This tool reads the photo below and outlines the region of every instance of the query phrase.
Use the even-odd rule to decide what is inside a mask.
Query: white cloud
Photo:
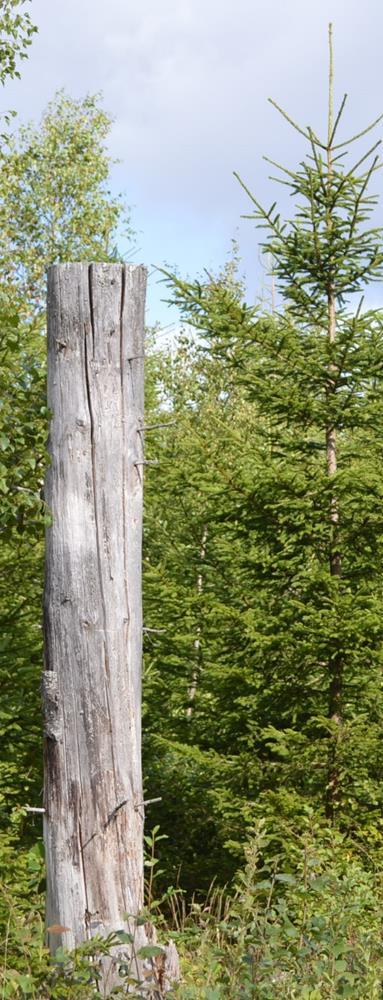
[[[334,20],[338,95],[346,88],[350,91],[349,122],[358,125],[379,112],[383,10],[380,0],[319,0],[268,0],[156,0],[66,0],[32,0],[31,12],[40,29],[28,62],[24,65],[22,82],[9,88],[6,104],[18,107],[23,116],[38,116],[56,88],[63,86],[74,96],[102,89],[106,106],[115,116],[111,151],[124,162],[115,179],[126,188],[129,200],[136,204],[135,219],[143,234],[141,243],[146,260],[177,262],[191,271],[221,260],[246,201],[231,176],[236,167],[265,200],[272,200],[267,179],[268,170],[261,158],[264,151],[279,160],[294,162],[302,154],[302,146],[266,102],[271,94],[302,120],[323,128],[325,123],[328,19]],[[247,266],[252,267],[256,252],[250,228],[244,242]]]

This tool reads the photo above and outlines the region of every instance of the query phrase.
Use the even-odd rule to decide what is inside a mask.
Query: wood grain
[[[143,442],[144,326],[146,271],[142,266],[111,264],[57,264],[48,270],[48,404],[52,414],[49,446],[51,462],[47,475],[45,497],[52,516],[46,539],[46,571],[44,604],[45,662],[43,689],[45,724],[45,843],[47,866],[47,926],[70,929],[49,935],[52,951],[61,943],[68,949],[97,933],[104,935],[130,924],[123,914],[136,914],[143,904],[143,821],[141,763],[141,671],[142,643],[141,570]]]

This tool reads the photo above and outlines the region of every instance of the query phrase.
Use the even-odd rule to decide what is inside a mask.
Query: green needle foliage
[[[242,687],[242,700],[237,696],[237,729],[254,758],[247,771],[256,802],[254,808],[278,815],[299,812],[307,801],[349,833],[358,836],[364,828],[381,843],[381,715],[383,496],[381,477],[383,426],[383,319],[380,311],[364,307],[361,292],[383,274],[382,231],[372,224],[376,198],[369,190],[379,167],[376,142],[349,166],[344,157],[383,117],[347,141],[338,137],[347,98],[334,118],[332,35],[330,27],[328,136],[321,140],[311,128],[302,128],[281,112],[306,139],[309,152],[296,171],[279,167],[280,178],[292,194],[297,207],[293,218],[283,222],[275,204],[265,210],[241,180],[252,202],[251,218],[265,232],[262,248],[272,260],[281,306],[273,315],[245,306],[227,286],[217,284],[213,296],[206,285],[173,279],[173,295],[187,321],[199,331],[205,351],[232,371],[258,416],[260,434],[254,435],[252,456],[237,460],[239,491],[222,488],[214,519],[221,522],[222,550],[237,552],[237,570],[247,591],[248,608],[242,603],[242,631],[232,644],[232,666]],[[241,539],[241,551],[232,546]]]
[[[307,143],[307,155],[295,171],[273,164],[296,206],[292,218],[282,221],[276,205],[265,210],[243,182],[278,288],[278,309],[248,307],[234,261],[220,274],[192,283],[171,277],[172,293],[190,329],[171,353],[150,345],[147,369],[146,456],[157,461],[146,476],[144,566],[145,646],[144,715],[145,794],[150,824],[161,825],[160,865],[148,889],[151,906],[171,909],[186,976],[175,995],[203,1000],[234,997],[371,998],[381,996],[382,816],[383,484],[383,315],[362,292],[383,276],[382,231],[374,225],[375,196],[369,192],[378,175],[377,143],[353,155],[354,147],[380,120],[343,142],[340,132],[347,99],[334,115],[332,37],[330,29],[329,112],[326,138],[282,115]],[[6,996],[89,996],[94,993],[93,944],[62,960],[62,969],[49,965],[41,922],[43,860],[37,839],[41,827],[20,806],[41,801],[40,729],[41,611],[44,505],[40,494],[46,421],[42,340],[44,268],[52,261],[78,257],[114,259],[121,206],[108,191],[109,163],[104,144],[110,123],[93,97],[76,103],[59,94],[39,129],[23,129],[2,149],[0,180],[0,523],[1,683],[0,904],[0,988]],[[217,887],[201,902],[209,883],[228,884],[241,864],[230,896]],[[166,891],[170,881],[186,889],[185,897]]]

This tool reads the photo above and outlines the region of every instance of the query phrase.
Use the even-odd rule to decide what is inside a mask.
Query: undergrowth
[[[214,889],[204,905],[194,902],[188,912],[176,901],[174,905],[174,923],[179,927],[179,948],[182,958],[184,981],[176,995],[184,1000],[247,1000],[254,998],[265,1000],[319,1000],[338,997],[352,997],[358,1000],[374,1000],[383,996],[382,906],[383,898],[381,875],[363,867],[351,847],[338,832],[319,829],[308,816],[305,830],[296,836],[291,834],[288,852],[275,853],[273,837],[261,822],[245,848],[246,862],[236,881],[235,891],[229,895]]]
[[[181,981],[168,996],[169,1000],[262,1000],[325,1000],[338,997],[377,1000],[383,996],[383,965],[382,932],[383,889],[381,876],[345,837],[316,823],[309,813],[299,831],[286,827],[275,832],[260,821],[245,847],[245,863],[229,890],[212,886],[207,898],[189,900],[178,890],[171,890],[155,899],[154,833],[149,849],[148,909],[143,917],[156,924],[158,954],[164,941],[174,938],[181,958]],[[36,1000],[88,1000],[103,996],[97,988],[97,972],[102,956],[114,946],[117,938],[90,942],[70,954],[59,950],[53,963],[45,946],[41,895],[42,860],[39,847],[13,864],[17,870],[11,871],[12,849],[8,846],[9,883],[5,880],[1,893],[2,940],[1,944],[0,999],[29,997]],[[149,987],[135,983],[131,967],[125,966],[116,996],[148,997]],[[20,892],[11,887],[18,877]]]

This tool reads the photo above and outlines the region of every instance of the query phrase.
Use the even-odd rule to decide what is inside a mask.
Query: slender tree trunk
[[[48,404],[52,414],[50,437],[51,464],[47,473],[46,498],[52,517],[46,540],[44,713],[45,717],[45,839],[47,870],[47,921],[50,950],[73,947],[96,934],[104,935],[132,925],[126,915],[137,915],[143,906],[143,828],[144,816],[141,771],[141,660],[142,651],[141,556],[143,459],[141,426],[143,421],[143,342],[146,272],[142,266],[67,264],[50,267],[48,281]],[[142,927],[136,932],[138,945],[145,939]]]
[[[335,727],[332,735],[329,756],[328,781],[326,799],[326,816],[333,822],[336,806],[339,800],[339,770],[337,758],[338,745],[342,726],[343,678],[343,660],[341,652],[334,648],[329,663],[329,688],[328,711],[329,718]],[[337,497],[333,494],[330,501],[330,544],[329,567],[331,577],[340,579],[341,574],[341,554],[339,548],[339,511]],[[334,476],[337,471],[337,461],[336,430],[329,424],[326,430],[326,447],[327,471],[329,476]],[[329,295],[329,342],[334,344],[335,338],[336,322],[334,296]],[[330,386],[328,394],[328,399],[334,390],[331,383],[332,370],[330,365]]]
[[[188,697],[189,703],[187,708],[186,715],[188,720],[192,719],[194,703],[197,691],[199,678],[201,673],[202,667],[201,632],[200,624],[197,629],[197,635],[194,641],[194,664],[191,681],[188,690]],[[206,555],[206,548],[208,533],[206,524],[203,529],[199,553],[201,565]],[[203,591],[203,584],[202,565],[197,577],[197,593],[199,597]]]
[[[339,771],[337,761],[337,748],[342,721],[343,663],[341,654],[335,648],[329,662],[329,693],[328,714],[336,729],[332,738],[329,759],[328,784],[326,798],[326,814],[332,821],[339,796]],[[332,25],[330,25],[329,34],[330,67],[329,72],[329,102],[327,159],[329,204],[327,222],[328,234],[331,238],[332,220],[330,199],[332,186],[333,164],[332,136],[334,127],[333,104],[333,70]],[[341,554],[339,548],[339,510],[336,495],[332,494],[330,501],[330,543],[329,570],[332,578],[339,578],[341,574]],[[337,474],[337,447],[336,432],[330,412],[326,429],[326,455],[327,471],[329,478]],[[327,334],[329,346],[334,345],[336,341],[336,304],[335,277],[331,273],[327,296],[328,318]],[[328,410],[330,411],[331,399],[336,389],[336,369],[330,361],[327,395]]]

